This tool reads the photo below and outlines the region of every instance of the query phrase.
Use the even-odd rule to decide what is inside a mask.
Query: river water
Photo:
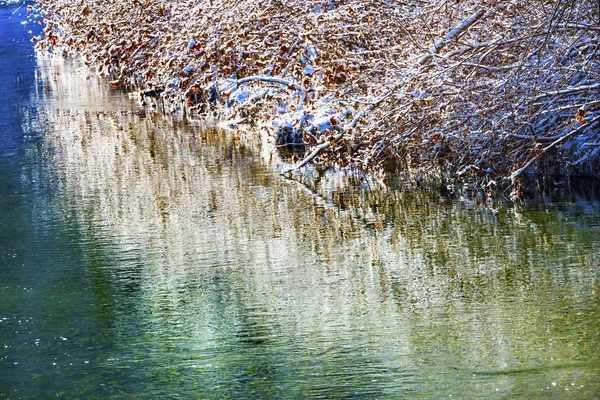
[[[234,135],[210,130],[197,121],[139,112],[138,106],[72,65],[34,55],[22,7],[4,2],[0,7],[0,269],[0,398],[256,398],[583,399],[600,398],[600,204],[590,191],[540,199],[522,207],[482,205],[433,193],[374,189],[357,179],[306,177],[307,185],[283,179],[255,146],[243,145]]]

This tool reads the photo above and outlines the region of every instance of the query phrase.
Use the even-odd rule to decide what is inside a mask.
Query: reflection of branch
[[[315,199],[316,203],[324,208],[332,210],[338,212],[343,211],[341,207],[332,202],[327,200],[324,196],[314,189],[309,187],[308,185],[302,182],[291,177],[285,177],[284,180],[286,181],[295,183],[307,193]]]
[[[530,160],[522,167],[516,171],[511,174],[511,180],[513,184],[531,165],[543,155],[547,152],[563,142],[568,139],[582,132],[596,123],[600,121],[600,114],[586,124],[582,125],[576,129],[561,137],[543,149],[534,157]]]

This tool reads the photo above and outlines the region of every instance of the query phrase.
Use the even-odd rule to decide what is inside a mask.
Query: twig
[[[600,114],[586,124],[582,125],[563,136],[558,139],[546,147],[541,150],[536,156],[531,159],[522,167],[511,174],[510,177],[512,184],[515,184],[516,180],[536,161],[543,155],[563,142],[572,137],[582,132],[596,123],[600,120]]]
[[[287,80],[281,78],[266,76],[251,76],[236,80],[238,85],[239,85],[254,81],[258,81],[270,83],[280,84],[289,87],[298,91],[302,91],[302,89],[297,83]]]
[[[585,85],[577,87],[569,88],[561,90],[550,92],[540,95],[536,96],[533,100],[533,101],[537,101],[546,97],[550,97],[551,96],[568,94],[577,92],[581,91],[590,90],[600,89],[600,83],[596,84],[590,85]]]
[[[466,19],[434,44],[434,45],[429,51],[429,53],[421,57],[417,63],[420,65],[424,65],[430,60],[432,56],[438,53],[446,44],[460,33],[464,31],[470,27],[481,18],[484,14],[483,9],[480,9]]]
[[[342,138],[343,132],[335,136],[334,136],[332,141],[327,141],[319,145],[305,158],[293,167],[284,170],[279,174],[286,175],[290,173],[303,167],[318,155],[322,151],[328,148],[331,144],[336,142]]]

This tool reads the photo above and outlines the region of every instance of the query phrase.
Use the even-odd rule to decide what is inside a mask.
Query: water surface
[[[281,178],[256,147],[244,146],[234,134],[211,131],[198,122],[140,111],[139,107],[93,78],[91,73],[59,61],[34,58],[27,32],[13,14],[18,5],[0,6],[0,75],[3,79],[0,130],[0,398],[462,398],[469,399],[542,398],[596,398],[600,396],[600,221],[599,202],[593,194],[570,193],[523,207],[480,205],[434,193],[371,189],[363,180],[306,178],[307,186]]]

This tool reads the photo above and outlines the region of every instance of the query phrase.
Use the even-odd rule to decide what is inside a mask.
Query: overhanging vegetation
[[[520,180],[527,172],[569,175],[598,175],[600,148],[600,14],[598,2],[589,0],[513,1],[483,0],[459,1],[389,1],[371,0],[337,1],[175,0],[144,1],[38,0],[47,24],[43,37],[35,38],[39,47],[82,59],[118,85],[139,89],[205,114],[219,109],[222,117],[273,129],[280,142],[301,142],[311,147],[310,157],[341,166],[376,173],[390,170],[450,182],[465,181],[479,187],[511,186],[518,190]]]

